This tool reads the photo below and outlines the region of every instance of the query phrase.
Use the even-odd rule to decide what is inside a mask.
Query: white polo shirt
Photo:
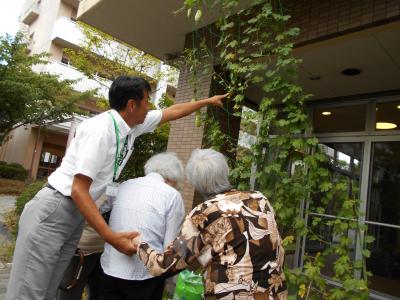
[[[70,196],[74,174],[82,174],[89,177],[93,180],[90,189],[90,194],[95,201],[105,192],[107,185],[111,183],[113,178],[115,157],[117,145],[115,128],[110,112],[114,118],[119,129],[119,151],[123,148],[125,139],[128,135],[128,146],[126,154],[118,169],[116,177],[118,177],[133,151],[134,142],[137,137],[145,133],[154,131],[162,117],[162,110],[153,110],[148,113],[143,123],[130,128],[116,110],[109,110],[85,121],[80,124],[59,168],[50,175],[48,179],[49,184],[66,196]]]

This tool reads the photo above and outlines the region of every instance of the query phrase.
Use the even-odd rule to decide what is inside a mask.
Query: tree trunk
[[[6,128],[8,129],[1,130],[0,133],[0,147],[8,140],[8,136],[11,130],[12,129]]]

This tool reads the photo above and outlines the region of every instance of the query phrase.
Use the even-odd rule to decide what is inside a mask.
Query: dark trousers
[[[99,296],[103,271],[100,264],[100,259],[101,253],[95,253],[90,255],[85,256],[84,261],[83,267],[81,272],[80,277],[76,284],[71,290],[65,291],[60,289],[57,291],[57,295],[56,300],[81,300],[83,291],[86,285],[88,286],[89,300],[99,300],[101,296]],[[78,262],[80,257],[74,256],[70,265],[66,271],[63,280],[67,281],[67,285],[70,281],[70,279],[76,270],[77,260]]]
[[[103,282],[102,295],[101,300],[161,300],[162,298],[164,288],[165,280],[161,278],[157,277],[152,278],[145,280],[138,281],[134,280],[126,280],[109,276],[104,273],[102,284]]]

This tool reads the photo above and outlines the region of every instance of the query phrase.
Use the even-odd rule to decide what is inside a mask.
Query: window
[[[318,108],[314,110],[313,115],[313,125],[314,133],[322,133],[345,132],[355,132],[364,131],[366,128],[366,119],[367,105],[355,105],[353,106],[348,106],[328,108]]]
[[[69,65],[70,63],[69,59],[64,55],[63,55],[61,59],[61,62],[64,64]]]
[[[65,148],[57,145],[49,144],[45,143],[42,151],[38,169],[37,177],[38,179],[47,177],[60,166],[65,150]]]
[[[400,130],[400,101],[395,101],[393,102],[381,103],[377,103],[376,108],[376,121],[375,128],[377,131]]]

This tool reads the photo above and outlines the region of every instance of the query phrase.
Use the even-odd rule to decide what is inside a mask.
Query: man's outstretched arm
[[[208,105],[216,106],[221,107],[223,106],[223,99],[227,97],[228,93],[223,95],[218,95],[205,99],[192,102],[181,103],[173,105],[170,107],[163,110],[161,119],[160,124],[179,119],[188,115]]]

